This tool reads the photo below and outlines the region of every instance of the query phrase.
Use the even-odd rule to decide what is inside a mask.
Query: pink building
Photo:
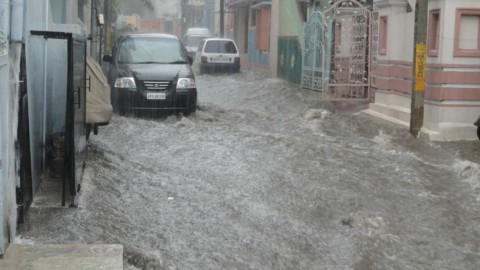
[[[428,34],[426,47],[427,59],[423,126],[420,132],[420,136],[433,140],[445,141],[477,139],[476,134],[476,128],[473,124],[480,115],[480,0],[428,0]],[[409,126],[412,89],[412,76],[414,21],[415,0],[374,0],[379,24],[378,60],[375,72],[375,76],[372,81],[375,92],[374,101],[369,108],[368,113]]]

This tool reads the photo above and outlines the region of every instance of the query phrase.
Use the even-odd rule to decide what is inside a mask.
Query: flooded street
[[[281,80],[265,78],[254,72],[244,71],[238,74],[217,74],[197,76],[199,107],[196,113],[186,117],[175,115],[153,120],[115,116],[108,126],[101,127],[98,136],[90,136],[88,157],[77,208],[42,208],[33,203],[28,216],[29,225],[21,233],[18,241],[31,241],[37,243],[119,243],[124,245],[125,269],[465,269],[478,269],[480,262],[480,165],[444,149],[442,145],[412,138],[407,129],[357,112],[368,106],[354,103],[347,107],[339,103],[321,102],[321,93],[305,90]]]

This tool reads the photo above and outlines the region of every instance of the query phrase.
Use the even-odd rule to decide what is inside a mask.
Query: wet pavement
[[[91,137],[82,187],[78,200],[78,208],[49,208],[33,205],[17,241],[31,241],[35,243],[106,243],[124,245],[124,269],[442,269],[477,269],[480,264],[480,166],[479,162],[480,142],[435,143],[413,138],[406,128],[360,113],[368,105],[360,102],[336,103],[321,100],[321,93],[301,89],[295,85],[247,71],[239,74],[219,74],[198,76],[199,110],[188,117],[173,115],[158,119],[143,119],[115,116],[110,125],[100,128],[99,135]]]

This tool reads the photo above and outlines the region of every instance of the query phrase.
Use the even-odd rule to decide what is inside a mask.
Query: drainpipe
[[[11,162],[15,159],[10,155],[9,143],[11,145],[8,126],[9,120],[9,89],[10,80],[9,73],[9,18],[9,0],[0,0],[0,24],[0,111],[0,254],[4,254],[6,248],[9,242],[10,231],[11,223],[8,221],[11,219],[12,209],[8,206],[16,201],[11,201],[15,193],[11,194],[10,189],[11,179],[9,179],[11,170]]]
[[[224,38],[224,26],[225,28],[224,18],[225,14],[224,13],[225,9],[224,4],[224,0],[220,0],[220,37]]]
[[[47,100],[47,83],[48,77],[47,73],[48,67],[48,43],[45,39],[44,52],[44,67],[43,90],[43,102],[42,137],[42,161],[43,159],[42,166],[42,170],[45,170],[46,166],[46,153],[47,131],[47,106],[46,108]],[[49,30],[49,15],[50,17],[49,11],[50,7],[49,6],[50,1],[44,0],[45,6],[44,5],[45,23],[44,30],[47,31]]]
[[[20,63],[22,51],[24,24],[24,0],[11,0],[10,21],[10,53],[12,56],[10,58],[10,92],[11,97],[9,97],[15,101],[11,105],[12,107],[8,113],[10,117],[12,125],[10,131],[10,140],[18,140],[18,133],[17,135],[19,121],[18,116],[18,110],[20,94],[20,83],[26,83],[24,82],[20,82]],[[19,218],[18,211],[20,206],[16,204],[18,197],[12,196],[10,204],[15,205],[16,210],[11,212],[12,219],[10,219],[10,230],[9,235],[16,235],[16,223]],[[17,172],[12,172],[11,183],[10,181],[8,193],[17,195],[16,190],[21,187],[20,178]]]
[[[15,99],[19,97],[19,91],[20,83],[27,83],[25,82],[20,82],[20,62],[22,50],[23,37],[24,23],[24,0],[12,0],[11,4],[10,21],[10,53],[15,54],[11,61],[10,65],[11,65],[10,69],[14,76],[9,79],[13,80],[13,84],[9,83],[15,87],[13,94]],[[13,115],[17,121],[11,121],[17,125],[18,121],[17,117],[18,114]],[[20,187],[20,178],[17,178],[17,186]],[[10,128],[14,131],[18,131],[16,126]],[[17,112],[17,108],[12,111]],[[17,134],[13,137],[17,138]]]
[[[98,39],[98,34],[97,27],[98,29],[97,22],[97,0],[92,0],[91,7],[91,27],[90,34],[91,38],[90,47],[90,55],[93,59],[97,59]]]

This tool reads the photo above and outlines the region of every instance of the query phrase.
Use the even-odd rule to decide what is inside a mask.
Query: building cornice
[[[378,8],[393,7],[407,7],[410,3],[411,0],[375,0],[374,2],[374,6]]]

